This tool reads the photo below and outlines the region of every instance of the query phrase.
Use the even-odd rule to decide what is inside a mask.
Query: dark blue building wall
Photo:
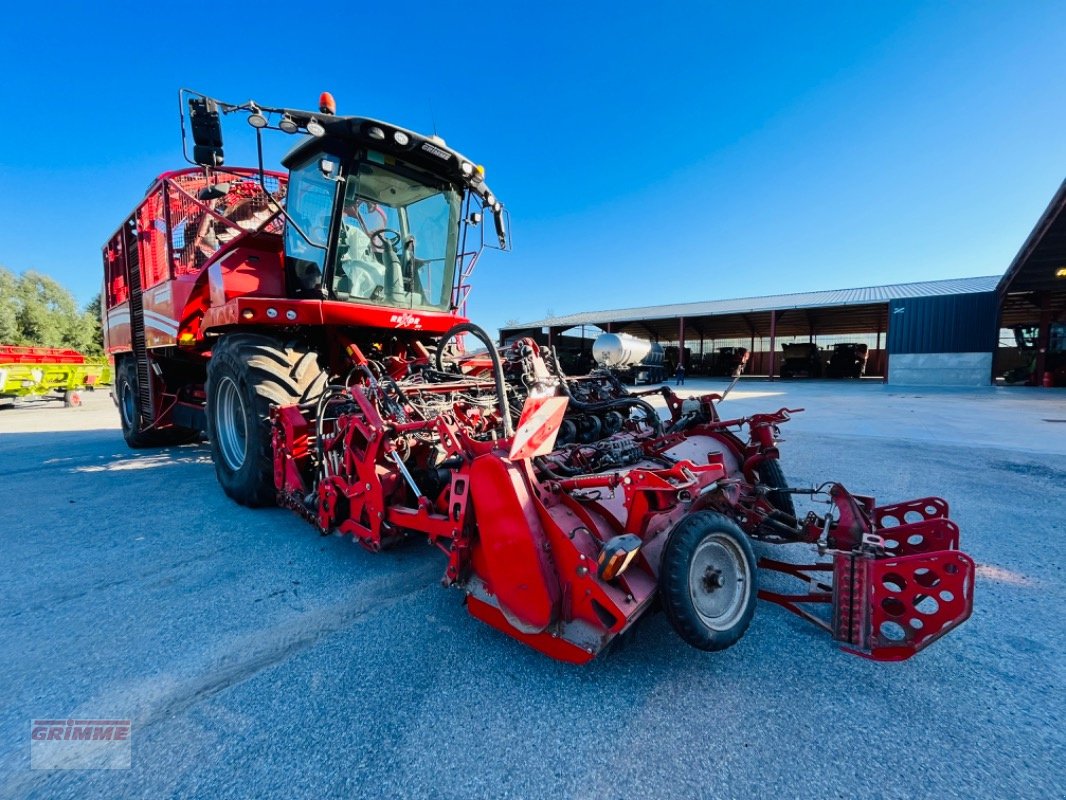
[[[998,341],[998,305],[996,292],[975,293],[924,297],[892,300],[889,305],[889,318],[886,348],[889,354],[913,353],[994,352]]]

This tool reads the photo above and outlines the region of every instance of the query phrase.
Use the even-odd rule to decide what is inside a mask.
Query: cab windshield
[[[451,306],[461,197],[450,185],[421,172],[374,163],[360,162],[346,179],[331,290],[338,299],[373,303],[387,306],[446,310]]]

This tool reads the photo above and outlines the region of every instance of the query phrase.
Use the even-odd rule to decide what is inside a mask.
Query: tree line
[[[73,348],[86,355],[97,356],[104,353],[100,315],[101,299],[98,294],[84,309],[79,309],[76,300],[70,292],[50,277],[31,270],[17,274],[0,266],[0,344]]]

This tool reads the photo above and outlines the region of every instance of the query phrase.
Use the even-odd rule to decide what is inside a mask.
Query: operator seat
[[[354,297],[365,299],[375,299],[385,281],[385,266],[380,262],[371,245],[371,238],[359,225],[342,222],[342,228],[347,249],[339,259],[334,288],[336,294],[341,298]]]

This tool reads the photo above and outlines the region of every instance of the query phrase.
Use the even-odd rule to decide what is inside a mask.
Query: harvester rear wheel
[[[757,598],[756,563],[752,546],[737,524],[722,514],[703,510],[682,519],[669,535],[663,554],[659,578],[659,590],[666,614],[676,632],[689,644],[698,649],[709,651],[723,650],[736,643],[745,633],[753,616]]]
[[[774,458],[767,458],[759,464],[756,470],[762,483],[771,489],[767,494],[768,501],[777,509],[795,517],[796,513],[793,499],[791,493],[779,490],[788,488],[788,484],[778,459]]]
[[[272,439],[269,413],[271,406],[300,402],[321,390],[325,380],[314,352],[259,334],[236,333],[223,336],[213,349],[207,372],[207,428],[218,481],[227,495],[240,504],[250,506],[272,505],[275,501]]]
[[[138,409],[137,373],[135,363],[131,355],[123,359],[117,367],[114,388],[115,395],[118,405],[123,436],[130,449],[138,449],[179,445],[198,441],[200,433],[186,428],[172,426],[168,428],[141,430]]]

